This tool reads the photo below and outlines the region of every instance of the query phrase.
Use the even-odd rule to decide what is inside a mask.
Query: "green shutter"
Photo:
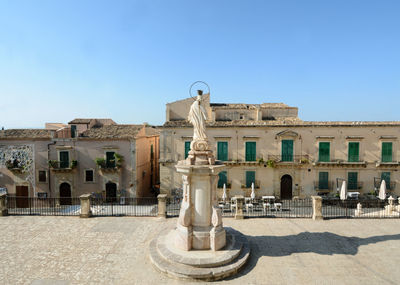
[[[349,162],[359,162],[359,142],[349,142],[348,159]]]
[[[281,151],[282,155],[282,161],[293,161],[293,140],[282,140],[282,147]]]
[[[356,172],[348,172],[348,189],[351,190],[357,190],[358,188],[358,173]]]
[[[218,142],[217,145],[217,159],[223,161],[228,161],[228,142]]]
[[[319,189],[326,190],[330,189],[329,188],[328,176],[328,172],[319,172]]]
[[[246,171],[246,187],[249,188],[250,188],[253,182],[255,185],[255,171]]]
[[[319,161],[322,162],[329,162],[330,160],[330,142],[320,142],[319,145]]]
[[[245,157],[246,161],[256,161],[256,142],[246,142],[246,153]]]
[[[382,162],[392,162],[392,142],[382,142]]]
[[[60,151],[60,168],[69,168],[70,164],[69,166],[69,152],[67,151]]]
[[[106,152],[106,166],[107,168],[111,168],[115,167],[115,152]]]
[[[227,186],[227,171],[223,171],[219,173],[218,188],[223,188],[224,182]]]
[[[386,188],[389,190],[391,190],[390,187],[390,172],[382,172],[381,175],[381,180],[385,180],[386,184]]]
[[[76,136],[76,125],[71,125],[71,138],[75,138]]]
[[[186,141],[185,144],[185,148],[184,152],[185,151],[184,156],[185,160],[187,158],[190,150],[190,143],[191,143],[190,141]]]

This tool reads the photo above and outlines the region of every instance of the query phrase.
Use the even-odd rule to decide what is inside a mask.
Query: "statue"
[[[204,108],[201,104],[202,98],[202,91],[198,89],[198,94],[197,98],[193,103],[190,108],[189,114],[188,117],[189,122],[193,124],[194,130],[193,140],[196,141],[206,141],[207,139],[205,124],[205,122],[207,119],[206,112]]]

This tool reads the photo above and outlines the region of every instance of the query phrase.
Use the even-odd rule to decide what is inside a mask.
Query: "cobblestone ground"
[[[148,258],[148,244],[159,232],[174,227],[176,219],[160,220],[156,218],[115,217],[83,219],[75,217],[24,217],[10,216],[0,218],[0,284],[188,284],[188,282],[171,279],[154,270]],[[247,266],[236,277],[212,284],[400,284],[400,220],[386,220],[382,219],[360,220],[354,219],[344,220],[313,221],[309,219],[256,219],[236,220],[225,218],[224,224],[242,232],[249,238],[252,249],[252,256]]]

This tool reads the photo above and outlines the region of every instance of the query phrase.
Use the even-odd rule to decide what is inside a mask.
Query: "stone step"
[[[236,273],[240,270],[247,261],[250,255],[250,248],[247,239],[240,233],[228,229],[227,233],[234,237],[235,242],[241,243],[239,253],[233,260],[228,263],[222,265],[218,265],[214,267],[203,267],[193,266],[173,261],[174,260],[164,258],[157,249],[158,245],[157,244],[159,239],[154,239],[150,244],[150,258],[155,267],[160,271],[172,277],[182,279],[211,281],[223,279]]]

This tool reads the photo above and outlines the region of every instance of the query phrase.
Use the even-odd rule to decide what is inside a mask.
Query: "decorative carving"
[[[220,208],[213,206],[212,211],[212,221],[211,219],[212,224],[215,228],[219,226],[222,226],[222,213]]]
[[[181,207],[178,220],[178,223],[183,226],[186,227],[190,226],[191,217],[190,210],[190,205],[188,202],[184,202],[183,200]]]
[[[30,182],[31,185],[35,188],[35,184],[34,165],[33,161],[34,151],[34,145],[10,145],[4,146],[0,146],[0,167],[5,167],[8,160],[9,161],[18,161],[20,165],[24,166],[24,171],[26,181]]]

